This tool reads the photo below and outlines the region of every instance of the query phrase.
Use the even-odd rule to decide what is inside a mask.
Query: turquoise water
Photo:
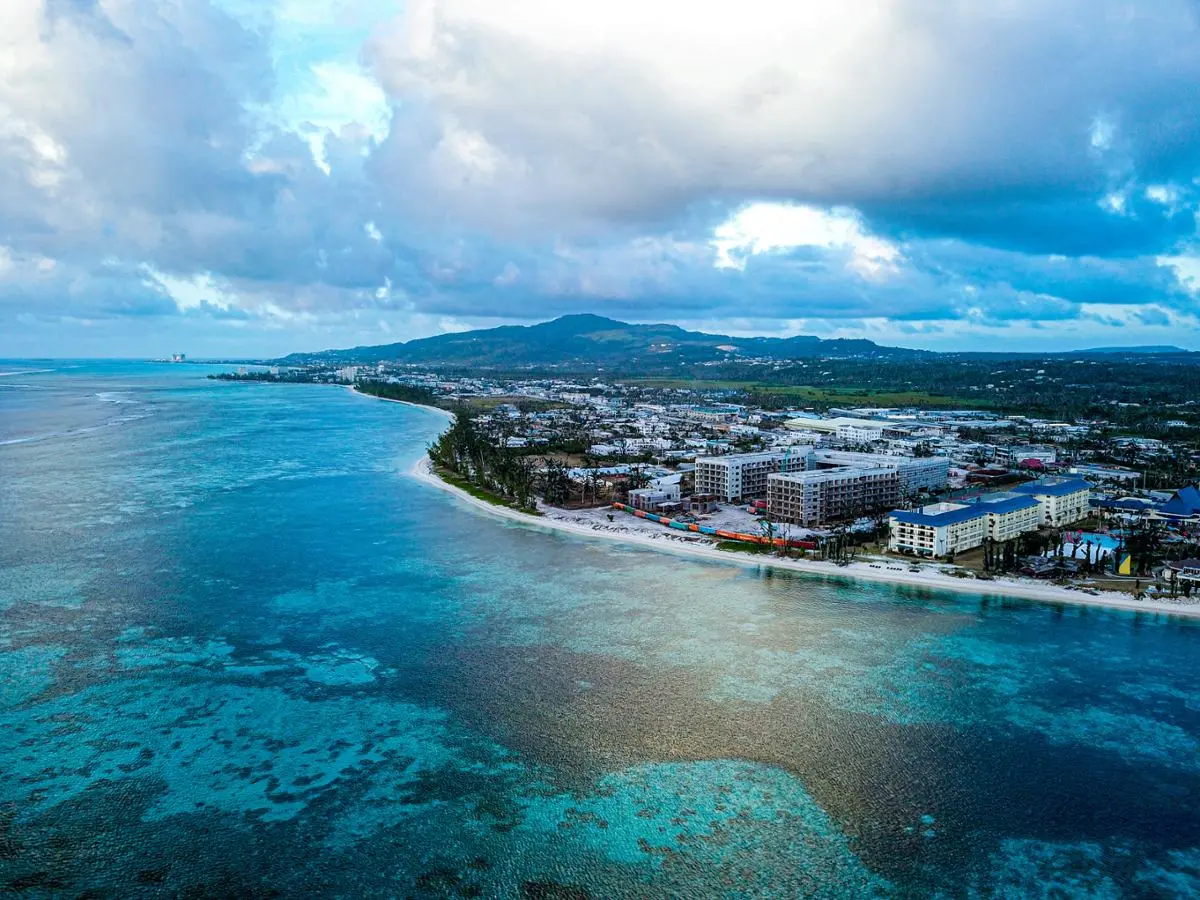
[[[384,896],[391,897],[1182,897],[1200,894],[1200,628],[1183,620],[840,582],[676,558],[492,519],[405,475],[443,422],[436,414],[324,387],[209,383],[196,365],[3,363],[0,372],[43,367],[53,371],[0,376],[0,890],[30,897]]]

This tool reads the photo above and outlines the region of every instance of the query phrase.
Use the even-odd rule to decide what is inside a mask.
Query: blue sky
[[[1039,349],[1169,343],[1200,349],[1200,53],[1200,10],[1194,0],[1136,4],[1111,0],[814,0],[800,5],[748,0],[723,5],[667,0],[414,0],[12,0],[0,5],[0,355],[255,356],[395,340],[584,311],[730,333],[842,335],[928,349]]]

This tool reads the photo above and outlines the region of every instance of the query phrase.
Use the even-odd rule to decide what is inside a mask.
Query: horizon
[[[85,356],[0,356],[0,362],[9,363],[48,361],[53,362],[77,361],[82,362],[153,362],[178,363],[168,358],[171,353],[183,353],[186,357],[185,363],[253,363],[278,359],[291,355],[316,354],[331,351],[356,349],[352,347],[324,347],[311,350],[296,350],[274,355],[195,355],[186,351],[167,351],[161,355]],[[1142,350],[1149,348],[1163,348],[1163,352],[1200,352],[1198,349],[1172,344],[1143,344],[1094,345],[1052,350],[933,350],[929,352],[948,354],[959,353],[1005,356],[1018,355],[1040,356],[1127,349]],[[596,317],[621,325],[666,326],[678,325],[676,322],[654,321],[642,322],[616,319],[593,311],[564,314],[535,322],[507,322],[494,326],[483,326],[480,330],[507,326],[528,327],[571,318]],[[788,338],[812,335],[794,334],[769,335],[745,333],[705,332],[711,334],[736,338]],[[405,344],[426,339],[415,337],[404,340],[382,342],[378,345],[355,345],[363,347]],[[924,350],[928,348],[874,342],[879,346],[898,349]],[[690,332],[700,330],[680,325]],[[848,340],[858,340],[862,338],[844,338]],[[463,331],[441,333],[466,333]]]
[[[1200,351],[1200,96],[1178,85],[1200,83],[1200,12],[1187,0],[1134,9],[1114,0],[1080,11],[1072,0],[920,13],[906,0],[849,12],[829,0],[789,9],[749,0],[734,19],[672,0],[611,2],[595,9],[531,0],[499,8],[481,0],[265,0],[199,0],[170,7],[144,0],[70,3],[18,0],[0,10],[0,41],[12,63],[0,89],[0,145],[0,357],[151,358],[178,348],[196,357],[260,358],[393,342],[584,312],[734,336],[817,336],[944,352],[982,352],[1001,346],[1036,352],[1173,344]]]

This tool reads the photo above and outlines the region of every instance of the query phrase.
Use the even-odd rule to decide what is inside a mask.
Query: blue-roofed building
[[[1158,513],[1161,517],[1179,520],[1189,519],[1200,517],[1200,491],[1194,486],[1187,486],[1177,491],[1172,497],[1158,509]]]
[[[1040,479],[1012,488],[1011,493],[1035,497],[1041,506],[1043,524],[1060,526],[1077,522],[1088,515],[1091,486],[1088,482],[1079,477],[1055,476]]]
[[[1042,505],[1037,497],[1010,492],[984,495],[964,503],[935,503],[914,511],[896,510],[889,515],[890,530],[889,549],[895,552],[913,553],[921,556],[942,557],[980,547],[986,539],[1002,542],[1017,538],[1020,534],[1037,530],[1043,521]]]
[[[943,557],[981,546],[987,532],[988,514],[986,506],[979,504],[942,503],[929,504],[916,511],[896,510],[889,514],[890,535],[889,550],[929,557]]]

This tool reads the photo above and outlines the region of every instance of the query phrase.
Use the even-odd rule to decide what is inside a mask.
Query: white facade
[[[983,496],[977,501],[978,505],[987,512],[986,536],[997,543],[1012,540],[1025,533],[1037,530],[1041,526],[1043,516],[1041,505],[1036,499],[1015,494],[1002,493]]]
[[[926,506],[914,513],[896,511],[889,518],[890,531],[889,548],[892,552],[907,552],[923,556],[939,558],[973,549],[982,545],[987,531],[988,516],[985,509],[976,508],[974,504],[937,503]]]
[[[674,484],[668,483],[659,486],[630,490],[628,494],[629,504],[636,509],[653,512],[659,511],[663,503],[679,501],[681,497],[680,486],[676,481]]]
[[[838,438],[842,440],[861,443],[871,443],[882,439],[884,429],[882,425],[878,426],[868,426],[852,424],[838,426],[836,434]]]
[[[1078,478],[1058,478],[1052,477],[1013,487],[1013,493],[1034,497],[1040,503],[1043,524],[1060,526],[1080,521],[1089,514],[1090,484]]]

